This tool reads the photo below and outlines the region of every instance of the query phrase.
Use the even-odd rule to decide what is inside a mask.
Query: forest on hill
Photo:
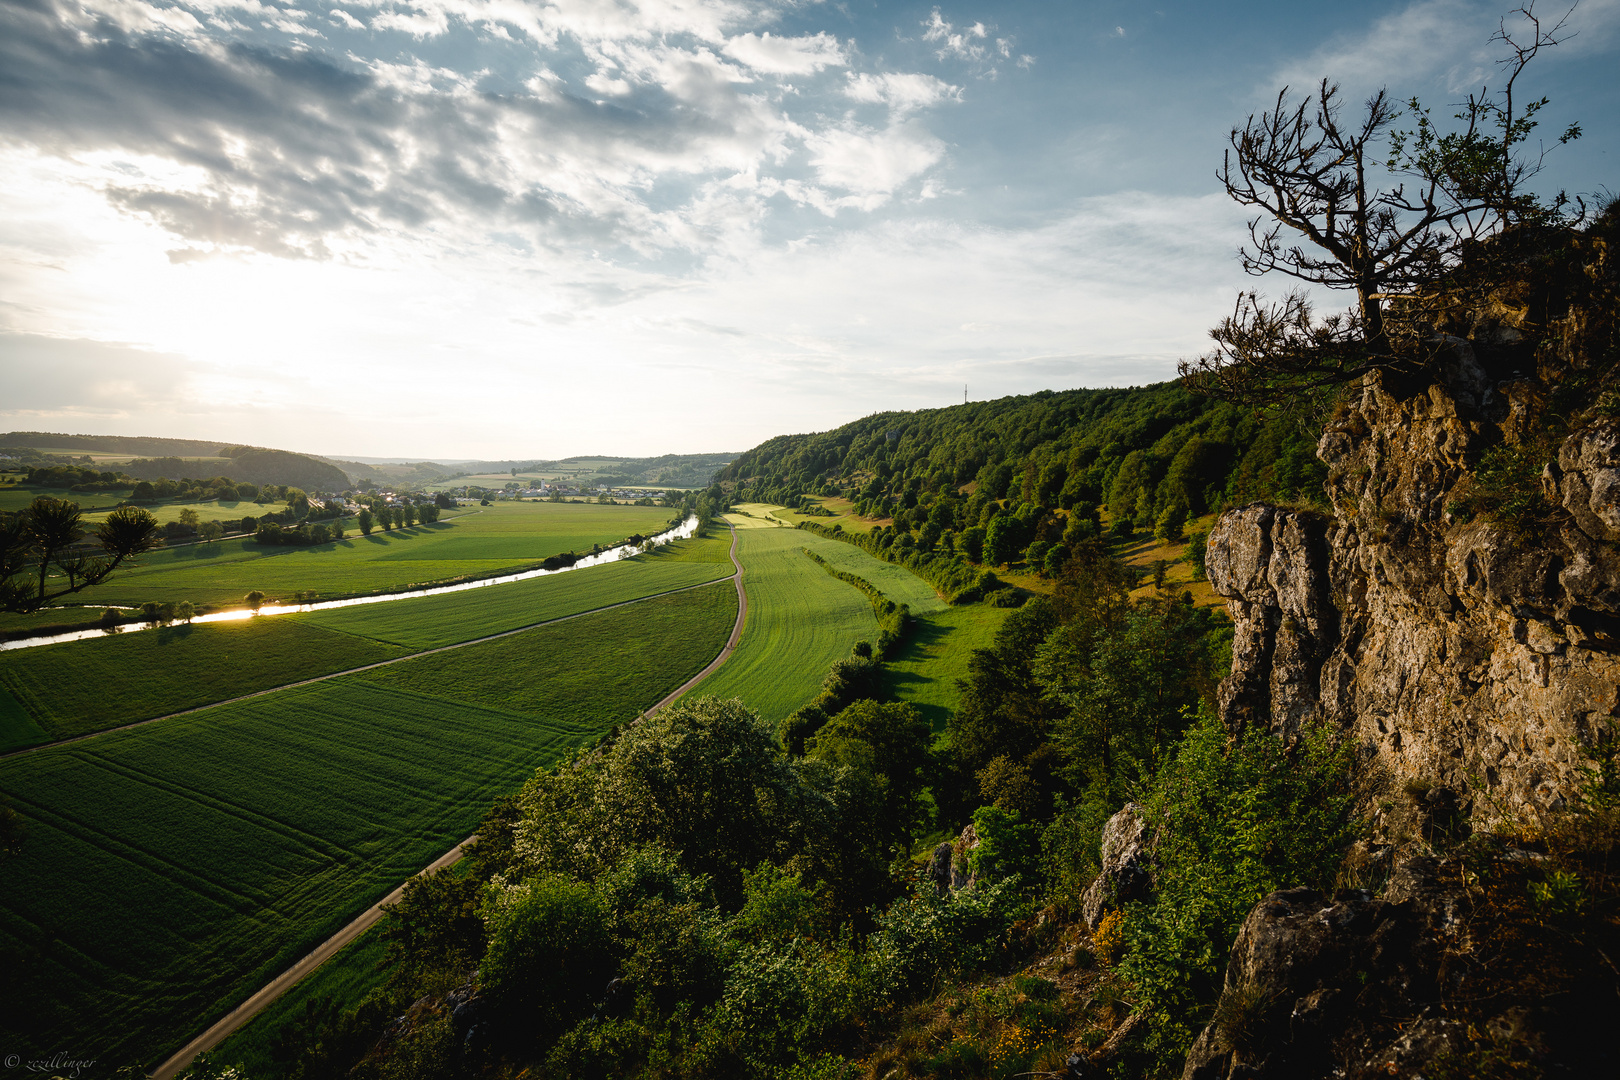
[[[807,495],[842,495],[856,501],[860,513],[883,517],[961,493],[1049,508],[1104,507],[1113,519],[1130,518],[1137,529],[1150,529],[1168,513],[1195,517],[1215,509],[1256,500],[1320,502],[1324,471],[1314,452],[1321,419],[1305,408],[1257,410],[1190,394],[1179,382],[1132,388],[1049,391],[926,411],[877,413],[821,434],[778,436],[745,453],[718,475],[740,498],[798,506]]]

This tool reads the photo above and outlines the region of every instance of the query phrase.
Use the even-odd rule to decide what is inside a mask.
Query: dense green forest
[[[776,437],[741,455],[716,478],[734,487],[738,498],[797,506],[806,495],[840,494],[856,501],[861,513],[878,516],[959,500],[960,493],[971,492],[950,518],[950,529],[980,524],[970,511],[996,499],[1051,508],[1106,507],[1113,518],[1129,517],[1137,528],[1151,528],[1168,513],[1198,516],[1221,506],[1263,499],[1320,501],[1324,471],[1315,456],[1316,431],[1304,413],[1254,410],[1190,394],[1177,382],[1137,388],[1055,391],[926,411],[875,414],[825,433]]]

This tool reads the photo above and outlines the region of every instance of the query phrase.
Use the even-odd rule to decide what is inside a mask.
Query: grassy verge
[[[379,967],[387,951],[378,926],[374,926],[277,1000],[241,1029],[229,1036],[210,1056],[212,1060],[238,1065],[243,1076],[259,1078],[278,1074],[286,1070],[286,1062],[277,1059],[275,1038],[282,1028],[320,1014],[332,1004],[350,1008],[386,981],[387,973]]]

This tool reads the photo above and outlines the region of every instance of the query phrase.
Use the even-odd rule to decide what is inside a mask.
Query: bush
[[[1138,1009],[1149,1023],[1148,1046],[1164,1069],[1176,1068],[1219,997],[1230,946],[1252,906],[1273,890],[1295,886],[1330,887],[1344,850],[1357,834],[1354,745],[1323,725],[1308,730],[1292,752],[1267,732],[1250,728],[1233,743],[1219,721],[1206,712],[1190,731],[1145,798],[1144,811],[1155,840],[1159,870],[1155,903],[1131,905],[1125,920],[1126,953],[1119,970],[1135,986]]]
[[[490,943],[480,969],[482,989],[495,1007],[509,1017],[511,1030],[533,1033],[534,1040],[544,1046],[589,1012],[614,971],[606,925],[607,909],[599,896],[587,886],[556,877],[549,877],[499,896],[486,917]]]

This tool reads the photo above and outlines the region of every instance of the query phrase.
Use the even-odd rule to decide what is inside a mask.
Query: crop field
[[[246,515],[258,517],[267,512],[285,509],[282,503],[260,504],[250,500],[207,500],[202,501],[141,503],[161,524],[179,520],[181,511],[188,509],[195,511],[200,521],[217,520],[234,524]],[[113,510],[110,505],[101,510],[84,513],[82,519],[86,527],[93,530]],[[79,493],[69,493],[84,505],[84,496]],[[106,502],[107,498],[103,497],[99,502]]]
[[[948,718],[959,707],[960,697],[957,680],[966,676],[973,649],[989,648],[996,633],[1011,610],[981,604],[947,607],[917,619],[912,637],[900,655],[886,664],[886,687],[894,697],[915,705],[937,734],[943,732]]]
[[[388,678],[347,677],[0,762],[0,788],[26,820],[26,843],[0,880],[0,950],[8,960],[0,1018],[7,1046],[32,1055],[80,1045],[103,1060],[155,1062],[471,830],[494,796],[512,790],[531,772],[648,706],[714,656],[735,618],[735,592],[718,585],[552,628],[395,665]]]
[[[739,559],[743,563],[748,612],[739,646],[723,666],[694,690],[695,694],[740,698],[772,725],[814,697],[833,662],[848,655],[856,639],[876,639],[877,624],[867,598],[855,588],[832,577],[800,550],[806,547],[830,559],[834,548],[865,554],[844,544],[794,529],[773,527],[759,518],[727,518],[738,521]]]
[[[0,653],[0,689],[8,691],[16,709],[0,701],[0,752],[100,730],[443,645],[455,643],[727,576],[733,571],[725,555],[728,537],[680,541],[633,560],[483,589],[299,615],[286,615],[235,622],[179,626]]]
[[[521,582],[418,599],[326,611],[298,617],[319,626],[416,649],[429,648],[483,636],[611,604],[729,576],[734,569],[725,555],[730,537],[679,541],[630,560]]]
[[[0,685],[19,703],[36,728],[32,738],[27,726],[0,720],[0,752],[79,735],[401,655],[410,650],[303,623],[298,615],[220,624],[183,625],[0,653]]]
[[[581,725],[605,714],[626,721],[680,684],[720,652],[736,619],[736,592],[728,586],[714,586],[657,598],[461,650],[431,655],[357,675],[365,682],[488,707],[520,711]],[[589,654],[590,664],[573,667],[557,662],[560,656]],[[648,687],[658,688],[649,698],[644,695]]]
[[[482,576],[536,564],[548,556],[569,550],[587,551],[595,544],[609,545],[632,534],[657,532],[668,522],[669,510],[662,508],[533,502],[500,502],[478,511],[464,512],[434,524],[361,536],[354,532],[341,542],[313,547],[268,547],[243,539],[163,549],[141,558],[139,567],[120,571],[103,584],[80,594],[86,604],[189,600],[197,604],[238,607],[248,590],[264,591],[273,599],[306,591],[335,596],[381,591],[465,576]]]

